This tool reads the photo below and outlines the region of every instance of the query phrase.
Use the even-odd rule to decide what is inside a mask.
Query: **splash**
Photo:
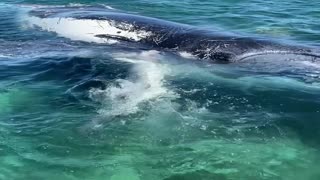
[[[106,106],[98,112],[101,114],[111,116],[127,115],[135,113],[142,109],[140,109],[140,104],[146,103],[153,100],[158,100],[162,98],[171,97],[175,94],[165,87],[165,77],[170,71],[169,67],[163,64],[157,62],[161,56],[158,51],[144,51],[146,52],[137,53],[121,54],[123,53],[113,54],[114,58],[120,61],[129,62],[133,64],[132,72],[132,76],[128,79],[119,79],[113,84],[115,85],[109,86],[106,90],[96,89],[92,89],[90,92],[91,97],[95,100],[101,101]]]

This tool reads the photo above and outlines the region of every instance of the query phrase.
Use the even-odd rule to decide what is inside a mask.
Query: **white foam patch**
[[[85,7],[89,5],[78,3],[69,3],[68,7]]]
[[[134,52],[130,53],[113,53],[112,55],[115,59],[126,62],[135,63],[133,64],[140,63],[148,63],[152,62],[156,63],[157,62],[164,57],[159,53],[159,51],[154,50],[151,50],[147,51],[143,51],[139,53]]]
[[[116,9],[108,5],[104,4],[99,4],[102,6],[106,8],[107,9],[114,10]]]
[[[179,55],[184,58],[189,59],[194,59],[198,58],[190,53],[184,51],[182,52],[178,52]]]
[[[166,75],[170,72],[170,69],[165,65],[157,62],[157,57],[161,57],[160,56],[157,51],[147,51],[140,53],[119,54],[114,54],[114,58],[122,61],[129,62],[134,62],[134,65],[132,71],[134,78],[133,80],[129,79],[118,79],[117,84],[109,87],[105,90],[96,89],[92,89],[90,93],[91,97],[96,100],[101,101],[107,105],[99,111],[100,114],[108,116],[127,115],[135,113],[139,111],[141,103],[147,102],[152,100],[156,100],[163,97],[171,97],[175,94],[168,89],[164,85],[165,80],[164,79]]]
[[[133,30],[133,25],[123,23],[119,25],[124,28],[122,29],[118,28],[113,25],[116,22],[104,20],[79,19],[69,18],[40,18],[32,16],[28,16],[27,19],[30,25],[38,27],[46,31],[53,32],[57,33],[59,36],[67,38],[78,41],[92,42],[99,43],[108,43],[110,44],[118,42],[117,40],[106,38],[96,37],[96,35],[104,35],[122,37],[135,41],[138,41],[149,36],[151,32],[147,32],[142,30]]]

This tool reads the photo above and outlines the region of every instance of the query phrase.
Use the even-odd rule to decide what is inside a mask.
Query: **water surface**
[[[21,180],[27,179],[40,180],[84,180],[180,180],[243,179],[316,180],[320,178],[319,164],[320,156],[320,83],[320,63],[307,61],[283,62],[253,62],[246,64],[209,64],[161,51],[116,45],[109,45],[74,41],[40,29],[28,26],[24,18],[29,6],[104,6],[106,11],[111,9],[188,24],[223,32],[270,38],[283,42],[319,46],[320,40],[320,2],[315,0],[300,1],[296,0],[271,1],[253,0],[206,1],[188,0],[181,1],[171,0],[152,1],[142,0],[79,1],[71,0],[3,0],[0,5],[0,179]]]

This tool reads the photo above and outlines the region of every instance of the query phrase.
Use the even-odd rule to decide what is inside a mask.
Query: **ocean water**
[[[255,37],[263,37],[282,42],[320,47],[320,0],[284,0],[280,1],[246,0],[228,0],[224,1],[210,0],[161,0],[157,1],[145,0],[77,0],[1,0],[0,6],[0,180],[195,180],[258,180],[320,180],[320,62],[301,61],[287,62],[257,62],[249,64],[211,64],[193,59],[186,54],[179,56],[153,49],[142,49],[120,45],[84,42],[80,39],[65,38],[60,35],[30,26],[26,15],[31,7],[51,7],[72,6],[83,7],[98,6],[110,10],[114,10],[193,25],[206,29]],[[74,28],[75,33],[81,29]]]

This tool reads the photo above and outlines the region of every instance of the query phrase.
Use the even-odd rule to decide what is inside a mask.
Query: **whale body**
[[[34,25],[46,30],[58,33],[62,36],[90,42],[123,42],[143,44],[152,48],[161,49],[178,52],[186,52],[198,58],[220,63],[224,63],[244,61],[248,59],[256,59],[268,56],[275,57],[275,61],[280,58],[293,60],[301,58],[317,62],[320,58],[320,54],[318,49],[305,46],[290,45],[258,38],[229,35],[206,29],[202,29],[188,25],[147,17],[120,12],[116,11],[112,11],[97,7],[57,7],[55,8],[37,8],[30,11],[29,14],[30,20]],[[76,32],[82,32],[82,35],[76,35]]]

